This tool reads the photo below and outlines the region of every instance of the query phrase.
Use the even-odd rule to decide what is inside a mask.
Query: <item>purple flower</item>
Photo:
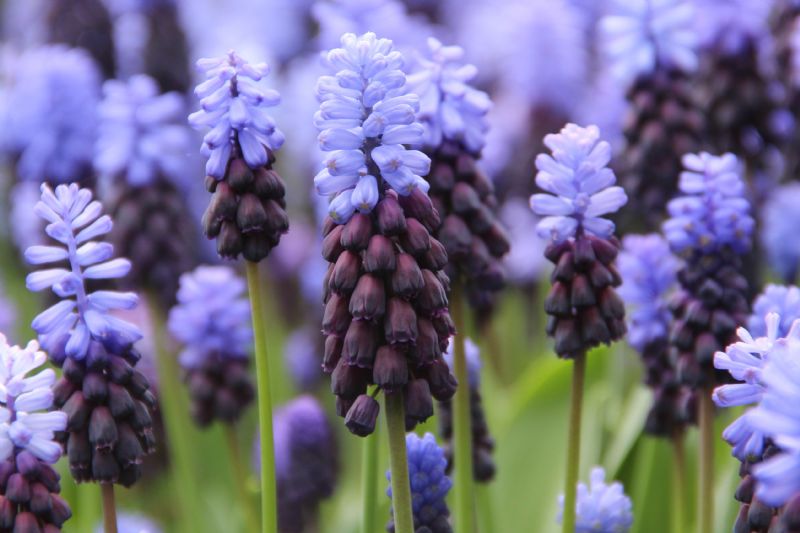
[[[500,208],[499,217],[507,232],[511,246],[509,252],[503,257],[503,264],[508,279],[519,284],[527,284],[536,282],[546,270],[546,263],[544,252],[547,242],[536,234],[531,235],[530,228],[537,224],[538,218],[531,211],[524,199],[518,198],[509,198]]]
[[[774,189],[763,207],[762,216],[761,239],[767,254],[767,259],[770,267],[786,282],[795,282],[800,265],[800,232],[796,231],[800,224],[800,211],[795,208],[800,202],[800,183],[791,183]],[[800,49],[793,57],[800,58]],[[795,33],[800,37],[800,31]]]
[[[155,523],[152,519],[144,515],[125,512],[118,513],[117,520],[117,525],[118,533],[162,533],[162,528]],[[103,525],[99,524],[95,529],[95,533],[104,533]]]
[[[615,212],[628,201],[623,188],[614,185],[616,178],[613,171],[607,167],[611,157],[611,149],[608,143],[600,140],[600,132],[596,126],[581,127],[574,124],[568,124],[557,134],[548,134],[544,139],[545,145],[552,150],[552,155],[540,154],[536,159],[537,173],[536,184],[550,194],[533,194],[530,199],[531,207],[536,214],[545,216],[536,227],[540,236],[561,242],[583,231],[607,239],[614,233],[614,223],[600,216]]]
[[[319,335],[319,331],[309,327],[303,327],[297,329],[290,334],[286,341],[284,351],[284,363],[296,386],[301,390],[311,390],[318,384],[324,374],[321,370],[322,358],[320,354],[321,345]]]
[[[474,343],[470,338],[450,337],[448,347],[444,356],[445,360],[450,368],[454,368],[454,342],[464,342],[469,384],[470,388],[476,390],[480,387],[482,363],[479,346]]]
[[[624,492],[623,485],[619,482],[605,483],[605,471],[600,467],[594,467],[590,474],[590,484],[579,483],[577,490],[575,533],[627,533],[633,524],[632,504],[630,499]],[[564,509],[564,498],[562,494],[559,498],[558,524],[562,522]]]
[[[777,313],[780,318],[777,333],[777,339],[787,336],[795,320],[800,319],[800,289],[794,286],[784,286],[768,284],[763,291],[753,302],[753,311],[748,321],[748,328],[751,334],[755,337],[767,336],[768,327],[765,318],[770,313]]]

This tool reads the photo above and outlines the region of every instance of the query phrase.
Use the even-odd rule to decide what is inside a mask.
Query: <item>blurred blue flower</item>
[[[304,391],[312,390],[320,381],[324,374],[321,370],[322,359],[320,348],[320,338],[319,331],[310,327],[302,327],[293,331],[286,340],[284,351],[284,363],[297,388]]]
[[[632,504],[630,498],[624,493],[624,489],[621,483],[617,482],[606,484],[604,468],[594,467],[590,474],[590,484],[579,483],[577,490],[575,533],[627,533],[633,524]],[[558,524],[563,520],[563,494],[559,499]]]
[[[388,39],[379,39],[371,32],[358,37],[347,33],[341,38],[342,47],[328,51],[325,59],[333,75],[320,76],[317,86],[317,95],[321,103],[314,122],[320,131],[318,138],[321,149],[330,153],[324,162],[325,167],[313,178],[319,195],[334,196],[328,212],[335,222],[345,223],[356,210],[367,214],[375,207],[380,195],[378,180],[385,182],[401,195],[408,195],[417,187],[427,192],[428,184],[422,177],[429,172],[430,158],[418,150],[407,150],[404,145],[419,145],[423,140],[423,127],[415,120],[419,105],[419,96],[408,92],[405,73],[401,70],[404,64],[403,57]]]
[[[769,16],[774,2],[759,0],[694,0],[695,10],[694,25],[698,34],[698,44],[704,48],[718,46],[726,53],[737,53],[748,40],[770,40]]]
[[[5,332],[11,334],[16,325],[17,314],[15,306],[13,302],[9,300],[1,284],[0,285],[0,332]]]
[[[668,297],[677,286],[677,273],[680,267],[680,262],[671,252],[668,244],[659,234],[630,235],[623,238],[623,247],[616,263],[623,282],[618,292],[628,308],[628,341],[632,347],[641,352],[648,343],[659,340],[666,341],[672,316],[668,306]]]
[[[434,437],[431,433],[427,433],[421,438],[412,432],[406,435],[406,443],[411,491],[413,517],[416,528],[427,526],[433,531],[441,530],[433,526],[442,522],[446,523],[450,513],[447,506],[446,497],[453,483],[446,474],[447,461],[443,449],[438,446]],[[392,494],[391,485],[387,490],[387,495],[391,498]],[[387,470],[387,479],[391,481],[391,472]]]
[[[537,174],[535,183],[550,194],[533,194],[530,199],[531,207],[536,214],[544,216],[537,226],[538,235],[560,242],[574,236],[581,230],[603,238],[611,237],[615,227],[614,222],[600,217],[615,212],[628,201],[623,188],[614,185],[616,178],[613,171],[607,167],[611,157],[610,143],[600,140],[600,130],[595,126],[582,127],[568,123],[558,134],[547,134],[544,140],[545,145],[552,150],[552,155],[541,154],[536,157]]]
[[[797,230],[800,225],[800,210],[796,209],[800,202],[800,183],[791,183],[774,189],[765,203],[762,209],[761,239],[765,249],[769,265],[785,282],[790,283],[795,281],[800,267],[800,234]],[[800,59],[800,52],[794,55]]]
[[[601,19],[599,26],[603,50],[610,60],[612,73],[629,83],[638,75],[649,73],[657,68],[678,68],[685,71],[691,71],[696,68],[698,61],[694,48],[696,44],[696,34],[693,27],[694,17],[693,4],[687,0],[612,0],[608,15]]]
[[[663,225],[663,232],[674,253],[681,253],[687,250],[697,250],[705,252],[717,251],[727,245],[740,254],[750,249],[754,221],[750,215],[750,205],[745,196],[745,188],[740,173],[737,157],[729,153],[717,157],[703,151],[699,154],[686,154],[682,160],[686,170],[680,174],[679,188],[683,195],[671,200],[668,205],[669,218]]]
[[[449,368],[454,369],[454,342],[464,342],[469,385],[471,389],[476,390],[480,387],[482,362],[481,359],[480,348],[469,338],[454,337],[450,337],[447,350],[444,356]]]
[[[61,183],[85,177],[90,169],[96,135],[96,109],[100,94],[100,74],[92,58],[83,50],[54,45],[32,49],[22,54],[13,64],[13,72],[9,72],[10,86],[6,88],[0,113],[0,149],[19,157],[16,168],[20,179],[41,183],[45,181]]]
[[[768,284],[762,292],[753,302],[753,310],[748,322],[748,329],[754,337],[766,336],[768,329],[765,319],[769,313],[777,313],[780,318],[777,334],[777,339],[787,336],[795,320],[800,319],[800,288],[793,286],[784,286]]]
[[[244,282],[231,267],[224,266],[201,266],[181,276],[176,305],[170,311],[168,321],[168,329],[173,337],[185,346],[179,356],[181,365],[187,368],[198,368],[212,356],[217,355],[228,358],[246,359],[251,348],[253,336],[249,301],[245,294],[246,287]]]
[[[130,309],[137,305],[138,299],[135,293],[104,290],[87,293],[85,280],[105,280],[121,278],[129,272],[131,265],[127,258],[112,259],[113,249],[111,244],[91,240],[112,231],[113,223],[109,216],[102,214],[102,204],[93,200],[91,190],[79,188],[78,184],[60,185],[53,191],[46,183],[41,188],[41,199],[34,208],[36,214],[48,222],[45,232],[59,245],[35,245],[25,250],[25,259],[32,265],[67,262],[69,268],[57,267],[36,271],[26,277],[26,287],[35,292],[50,287],[61,300],[37,316],[30,325],[39,335],[40,343],[52,354],[62,354],[80,361],[86,356],[92,338],[108,346],[127,346],[142,337],[137,327],[112,315],[111,310]]]
[[[461,142],[468,151],[477,155],[485,144],[485,136],[488,126],[486,115],[491,107],[491,100],[485,92],[476,89],[470,84],[477,74],[476,66],[463,62],[464,50],[458,46],[445,46],[438,40],[432,37],[427,41],[427,54],[418,58],[417,67],[413,73],[408,76],[407,82],[412,91],[420,96],[420,106],[417,118],[425,129],[424,144],[429,147],[438,147],[444,138]]]
[[[203,153],[209,157],[206,166],[206,174],[222,180],[235,140],[237,140],[247,165],[253,168],[265,165],[268,159],[266,148],[272,151],[279,149],[284,141],[284,136],[266,110],[280,103],[280,96],[277,91],[265,88],[261,82],[270,70],[266,63],[250,64],[231,50],[226,56],[215,58],[203,58],[196,62],[206,79],[195,88],[195,94],[200,100],[201,109],[189,115],[189,124],[198,129],[209,129],[204,138]]]
[[[47,355],[40,350],[37,341],[31,341],[23,348],[16,346],[9,346],[4,335],[0,334],[0,461],[5,461],[14,454],[26,450],[44,462],[52,464],[58,460],[62,452],[61,444],[54,440],[54,432],[66,430],[67,415],[60,411],[50,411],[53,403],[53,388],[56,378],[55,371],[49,367],[31,376],[27,374],[47,363]]]
[[[118,533],[162,533],[163,530],[150,518],[144,515],[131,513],[123,511],[118,513],[117,518],[117,527]],[[101,522],[95,529],[95,533],[104,533],[104,528]]]
[[[517,197],[506,200],[499,210],[499,217],[506,231],[511,244],[509,253],[504,256],[503,261],[507,278],[516,284],[526,284],[535,283],[544,273],[547,262],[544,256],[544,252],[547,242],[536,234],[531,235],[530,228],[535,227],[538,221],[538,217],[532,213],[525,200]]]
[[[159,175],[174,180],[177,185],[185,179],[189,138],[189,132],[182,121],[184,106],[183,96],[175,92],[160,94],[156,81],[145,75],[135,75],[127,81],[109,80],[103,86],[104,99],[98,109],[100,122],[94,162],[97,172],[108,177],[123,175],[130,185],[137,187],[152,183]]]

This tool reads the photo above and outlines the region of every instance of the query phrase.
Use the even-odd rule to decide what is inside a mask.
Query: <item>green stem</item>
[[[231,424],[224,424],[224,430],[230,461],[234,477],[234,481],[244,516],[248,531],[254,532],[258,531],[258,520],[249,494],[247,488],[247,474],[241,459],[242,455],[240,450],[238,438],[235,427]]]
[[[574,356],[568,440],[567,445],[567,456],[563,519],[563,533],[574,533],[576,517],[576,499],[580,454],[581,426],[583,391],[586,366],[586,354],[582,352]]]
[[[258,416],[260,429],[261,491],[262,533],[277,533],[277,502],[274,455],[274,449],[268,351],[267,346],[261,285],[257,263],[245,261],[255,342],[255,356],[258,397]]]
[[[363,503],[362,516],[362,533],[373,533],[374,531],[378,477],[378,435],[374,433],[363,439],[362,476]]]
[[[461,532],[470,533],[475,532],[474,507],[475,500],[474,491],[471,416],[470,403],[470,393],[468,381],[468,371],[465,350],[465,335],[466,329],[464,308],[461,287],[456,286],[451,294],[450,309],[458,335],[454,339],[454,370],[458,385],[453,402],[454,460],[454,469],[455,481],[454,486],[456,529]]]
[[[673,466],[673,484],[672,507],[673,515],[672,528],[674,533],[683,533],[685,521],[685,501],[686,479],[686,469],[684,447],[684,431],[676,431],[672,438]]]
[[[103,513],[104,533],[118,533],[117,520],[114,491],[114,487],[112,483],[101,483],[101,488],[103,508]]]
[[[402,391],[393,393],[384,393],[385,399],[385,406],[389,443],[392,499],[395,533],[414,533],[413,518],[411,502],[410,485],[405,434],[405,418]]]
[[[493,531],[495,528],[495,520],[494,516],[491,492],[487,484],[480,484],[476,486],[476,492],[479,510],[480,524],[482,531]]]
[[[699,533],[706,533],[714,531],[713,527],[714,507],[713,479],[714,469],[714,432],[713,428],[714,418],[714,408],[710,390],[700,388],[699,411],[700,445],[699,452],[700,472],[698,512],[699,513],[698,528]]]
[[[167,439],[170,451],[170,458],[174,467],[173,488],[182,515],[181,530],[192,533],[203,531],[199,524],[197,510],[201,508],[197,491],[198,483],[194,475],[194,447],[193,430],[189,416],[188,399],[185,395],[185,387],[181,386],[180,373],[176,356],[168,349],[167,335],[164,327],[165,319],[158,305],[156,295],[149,295],[147,299],[150,313],[159,377],[159,402],[163,415]]]

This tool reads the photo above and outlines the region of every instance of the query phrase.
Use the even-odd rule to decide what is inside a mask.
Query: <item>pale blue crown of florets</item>
[[[482,365],[479,346],[474,343],[470,338],[463,338],[467,368],[467,373],[470,389],[474,390],[479,388],[481,379],[481,371]],[[454,353],[454,342],[461,342],[462,340],[451,337],[448,342],[448,348],[444,355],[446,361],[451,369],[455,368]]]
[[[781,452],[753,466],[753,472],[756,478],[756,495],[760,501],[771,507],[779,507],[800,490],[800,478],[797,474],[800,470],[800,413],[797,408],[800,403],[800,334],[794,335],[790,334],[787,338],[776,341],[761,374],[761,382],[764,388],[762,399],[758,407],[746,414],[748,421],[753,427],[775,443]]]
[[[609,58],[612,73],[621,79],[629,81],[637,76],[651,72],[659,66],[690,71],[696,68],[698,61],[695,51],[697,36],[693,29],[694,21],[694,8],[689,0],[615,0],[609,12],[600,22],[601,42],[605,53]]]
[[[753,311],[748,320],[748,329],[754,337],[767,336],[767,328],[765,317],[770,313],[777,313],[780,317],[778,328],[777,337],[781,338],[787,336],[795,320],[800,319],[800,288],[793,286],[785,286],[768,284],[762,292],[753,302]]]
[[[406,443],[412,501],[412,511],[416,527],[433,525],[437,520],[446,520],[449,512],[446,501],[446,497],[452,485],[450,478],[446,475],[447,460],[443,449],[438,446],[434,437],[431,433],[427,433],[421,438],[412,432],[406,435]],[[387,496],[392,497],[391,485],[387,491]],[[391,472],[387,472],[387,479],[391,481]]]
[[[97,340],[108,346],[128,346],[142,337],[137,327],[110,314],[116,310],[134,308],[139,301],[135,293],[100,290],[89,293],[86,288],[86,280],[100,280],[122,278],[129,272],[131,265],[127,259],[120,258],[112,259],[114,249],[110,244],[92,240],[111,231],[113,224],[109,216],[102,214],[102,205],[97,201],[93,201],[91,191],[74,184],[57,186],[54,192],[45,183],[41,188],[41,199],[34,208],[35,213],[48,223],[44,232],[59,244],[30,246],[25,252],[26,262],[36,265],[67,262],[67,267],[54,267],[31,273],[26,277],[26,287],[33,292],[50,287],[61,300],[37,316],[32,323],[41,343],[48,351],[61,353],[78,360],[83,359],[87,353],[91,339]]]
[[[762,210],[761,239],[765,249],[769,265],[785,282],[794,282],[800,268],[800,234],[797,230],[800,225],[800,212],[797,208],[800,203],[800,183],[792,183],[777,188],[771,193]],[[800,49],[794,56],[800,60]],[[800,38],[800,30],[797,34]]]
[[[424,145],[437,148],[446,139],[461,142],[469,152],[478,153],[484,146],[488,123],[486,116],[492,105],[488,94],[476,89],[468,83],[477,76],[477,68],[473,65],[463,63],[464,49],[458,46],[445,46],[438,40],[431,37],[428,41],[428,54],[418,59],[419,70],[408,76],[408,84],[420,98],[420,109],[416,117],[425,128]]]
[[[632,504],[630,498],[625,494],[622,484],[618,482],[605,483],[605,470],[600,467],[594,467],[590,474],[590,484],[579,483],[577,489],[575,533],[627,533],[633,524]],[[559,498],[559,507],[558,522],[562,523],[564,508],[564,498],[562,494]]]
[[[227,55],[217,58],[204,58],[197,61],[197,66],[207,79],[195,88],[195,95],[200,98],[201,109],[189,115],[189,124],[198,129],[211,128],[204,137],[202,152],[209,157],[206,166],[206,173],[218,179],[222,179],[236,139],[243,157],[249,167],[256,168],[265,165],[268,160],[267,149],[274,151],[281,147],[285,138],[283,133],[277,128],[273,119],[265,110],[280,103],[280,96],[277,91],[266,88],[260,83],[270,70],[266,63],[250,64],[231,50]]]
[[[36,341],[31,341],[23,348],[16,346],[9,346],[4,336],[0,333],[0,461],[6,461],[16,450],[26,450],[46,463],[55,463],[61,455],[62,451],[61,445],[53,440],[55,432],[65,430],[67,423],[67,415],[62,411],[39,412],[48,410],[52,407],[53,399],[52,387],[56,378],[55,372],[50,368],[42,370],[34,375],[28,377],[29,373],[45,364],[47,357]]]
[[[680,174],[679,188],[683,195],[671,200],[668,205],[669,218],[663,225],[663,232],[674,253],[694,250],[706,253],[717,251],[726,246],[741,254],[750,248],[754,221],[750,215],[750,204],[744,196],[745,187],[739,172],[737,157],[729,153],[719,157],[703,152],[699,154],[687,154],[682,159],[685,170]]]
[[[669,294],[677,285],[677,273],[680,267],[680,261],[672,254],[666,241],[657,233],[647,235],[628,235],[623,240],[623,248],[618,258],[617,265],[623,282],[618,291],[620,296],[628,307],[628,341],[632,347],[641,352],[649,342],[664,340],[668,337],[668,330],[672,317],[668,305]]]
[[[627,202],[627,197],[622,187],[614,186],[616,179],[613,171],[607,167],[611,157],[611,148],[608,142],[600,140],[600,130],[595,126],[582,127],[568,123],[558,134],[547,134],[544,139],[545,145],[552,150],[552,155],[541,154],[536,157],[537,174],[536,185],[551,194],[533,194],[530,199],[531,208],[535,213],[544,217],[537,226],[537,231],[542,237],[561,242],[583,231],[603,238],[609,238],[614,233],[615,223],[601,217],[615,212]]]
[[[328,212],[335,222],[345,223],[356,210],[368,214],[375,206],[380,197],[379,180],[387,184],[401,195],[409,195],[416,187],[427,192],[428,184],[423,178],[429,171],[430,159],[420,151],[406,149],[404,145],[420,145],[423,140],[423,127],[415,120],[419,105],[419,96],[408,92],[401,53],[393,49],[391,40],[377,38],[372,32],[359,37],[347,33],[341,38],[342,47],[329,51],[324,58],[334,75],[320,76],[316,90],[321,107],[313,119],[320,132],[318,137],[320,149],[330,153],[324,162],[324,167],[313,180],[317,191],[322,196],[334,196]]]
[[[185,273],[180,277],[180,284],[177,294],[177,303],[169,313],[168,328],[173,337],[184,345],[179,361],[184,367],[193,368],[199,367],[211,357],[216,356],[231,358],[247,358],[252,344],[252,327],[250,317],[250,305],[248,299],[244,296],[245,284],[232,268],[225,266],[201,266],[191,272]]]
[[[131,186],[146,186],[159,176],[179,181],[186,173],[186,155],[188,151],[189,133],[183,121],[184,104],[182,96],[176,92],[160,94],[155,80],[145,75],[135,75],[127,81],[109,80],[103,86],[104,98],[98,109],[100,125],[94,160],[95,169],[102,175],[114,177],[122,174]]]

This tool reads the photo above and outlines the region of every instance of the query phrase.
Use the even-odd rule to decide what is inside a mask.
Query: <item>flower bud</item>
[[[350,408],[347,410],[345,418],[345,426],[355,435],[364,437],[374,433],[377,418],[380,410],[380,404],[372,397],[363,393],[357,397]]]
[[[372,223],[369,216],[361,213],[355,213],[352,217],[343,227],[344,228],[341,234],[341,245],[346,249],[357,252],[367,248],[372,234]]]
[[[349,306],[349,310],[354,319],[374,320],[381,317],[385,314],[386,298],[383,280],[372,274],[364,274],[359,279],[355,289],[350,299]],[[396,271],[392,279],[397,275]]]
[[[361,368],[371,368],[373,363],[378,346],[378,333],[375,326],[370,322],[362,320],[353,320],[350,324],[345,337],[343,346],[342,355],[347,364],[357,366]]]
[[[399,253],[396,258],[396,268],[391,277],[391,287],[393,293],[403,298],[408,299],[417,294],[424,286],[424,280],[420,269],[416,260],[411,255],[404,253]]]
[[[388,195],[379,201],[376,207],[377,221],[378,230],[382,235],[389,236],[398,235],[406,231],[406,219],[402,209],[397,199],[392,196]]]
[[[407,227],[406,232],[400,235],[400,243],[405,251],[416,257],[423,255],[431,248],[430,237],[428,231],[420,222],[410,217],[407,221]]]
[[[408,302],[397,297],[393,297],[389,299],[387,307],[387,312],[384,322],[385,336],[387,341],[391,343],[398,343],[415,342],[418,334],[417,327],[417,318],[413,308]]]
[[[369,242],[368,247],[364,255],[364,267],[367,272],[374,273],[393,271],[396,267],[396,257],[394,246],[391,240],[384,236],[376,234],[372,236]]]

